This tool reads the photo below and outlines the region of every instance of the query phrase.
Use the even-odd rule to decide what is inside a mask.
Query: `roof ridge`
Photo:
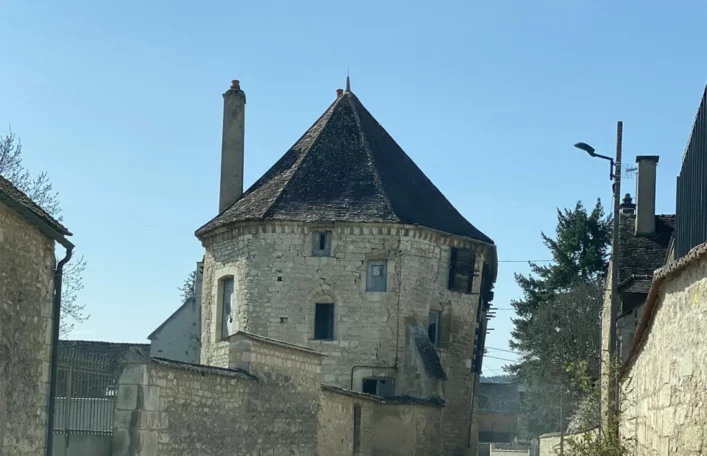
[[[389,210],[395,217],[398,221],[402,222],[402,220],[395,211],[381,179],[376,165],[376,161],[365,134],[363,133],[363,129],[356,105],[350,100],[349,101],[357,127],[358,127],[359,135],[363,144],[367,154],[370,158],[376,185],[378,187]],[[353,92],[348,92],[348,98],[354,98],[360,102]]]
[[[294,148],[318,123],[328,116],[328,117],[324,122],[324,124],[310,144],[304,151],[293,166],[294,170],[290,174],[286,181],[276,196],[263,213],[262,217],[266,218],[268,214],[282,197],[299,167],[316,144],[324,131],[327,127],[335,108],[343,97],[338,97],[322,115],[315,122],[294,144],[291,148]]]

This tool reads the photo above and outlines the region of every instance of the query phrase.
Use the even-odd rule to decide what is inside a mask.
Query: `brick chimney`
[[[659,156],[637,156],[638,169],[636,203],[635,236],[651,236],[655,235],[655,209],[656,187],[656,172],[657,164],[659,160]]]
[[[245,94],[240,88],[239,80],[233,80],[230,89],[223,94],[224,102],[224,109],[222,139],[221,173],[220,182],[219,214],[240,198],[243,192],[244,148],[244,122],[246,98]]]

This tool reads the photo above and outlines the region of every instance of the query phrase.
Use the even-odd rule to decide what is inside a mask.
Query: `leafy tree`
[[[183,304],[195,296],[195,291],[196,271],[191,271],[185,280],[182,286],[177,288],[180,292],[181,299]]]
[[[0,138],[0,175],[8,180],[58,221],[62,221],[62,212],[57,193],[54,190],[46,172],[41,173],[33,177],[22,163],[22,144],[11,131]],[[62,317],[60,323],[60,335],[65,336],[72,331],[75,323],[83,322],[89,318],[85,313],[85,304],[78,303],[78,294],[83,288],[83,280],[82,275],[86,267],[86,260],[82,257],[78,258],[74,257],[65,267],[63,271],[62,292]]]
[[[527,386],[520,422],[529,437],[559,430],[559,386],[572,384],[567,369],[568,365],[579,359],[589,360],[591,375],[598,379],[600,356],[600,316],[603,294],[601,286],[607,266],[607,252],[611,236],[611,221],[605,215],[599,200],[589,213],[579,201],[573,210],[558,210],[558,223],[554,239],[542,233],[543,242],[550,251],[553,261],[549,266],[530,263],[531,275],[516,274],[516,281],[523,291],[523,299],[511,302],[516,312],[510,346],[522,354],[520,362],[507,368]],[[565,401],[565,416],[569,415],[580,399],[579,392],[570,388]]]

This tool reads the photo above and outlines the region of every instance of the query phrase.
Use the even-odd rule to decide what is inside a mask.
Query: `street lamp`
[[[619,238],[619,222],[621,170],[622,138],[622,129],[623,125],[620,120],[617,124],[617,133],[616,156],[615,160],[610,157],[598,154],[592,146],[582,142],[576,143],[575,147],[586,152],[592,157],[600,158],[610,162],[610,178],[613,182],[613,195],[614,199],[611,262],[611,299],[609,341],[609,366],[608,364],[609,386],[608,396],[609,402],[609,422],[613,425],[613,418],[617,416],[618,381],[611,367],[614,363],[617,350],[616,335],[616,326],[618,303],[618,280]]]

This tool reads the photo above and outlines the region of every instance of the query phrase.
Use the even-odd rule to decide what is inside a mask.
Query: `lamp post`
[[[619,120],[617,128],[616,159],[596,153],[594,148],[587,144],[582,142],[575,144],[577,148],[586,152],[592,157],[603,159],[610,162],[610,178],[613,182],[613,195],[614,199],[613,216],[612,248],[611,253],[611,299],[609,341],[609,353],[608,378],[609,423],[616,415],[616,405],[618,385],[616,381],[615,374],[612,369],[617,351],[616,326],[618,303],[618,269],[619,247],[620,194],[621,172],[622,138],[623,123]]]

